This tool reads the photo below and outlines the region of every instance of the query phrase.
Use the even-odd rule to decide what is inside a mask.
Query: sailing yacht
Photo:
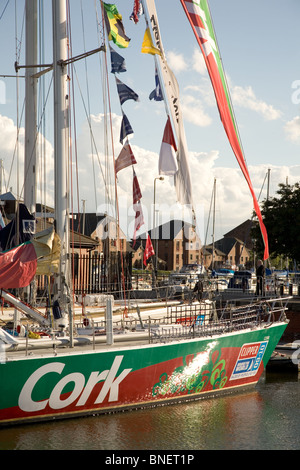
[[[125,308],[121,316],[113,315],[111,298],[107,299],[103,327],[97,331],[89,324],[85,335],[78,335],[74,321],[69,246],[70,221],[68,156],[71,144],[68,133],[70,93],[68,89],[69,80],[67,66],[74,58],[68,56],[67,5],[65,0],[53,0],[53,63],[47,67],[53,69],[54,94],[55,228],[34,236],[28,241],[1,255],[1,272],[6,274],[6,281],[2,286],[2,296],[40,326],[47,337],[30,338],[28,333],[23,337],[15,337],[0,329],[0,425],[7,426],[15,424],[99,414],[114,411],[133,410],[138,408],[201,398],[239,391],[255,386],[287,325],[285,314],[286,304],[283,299],[265,299],[235,308],[223,306],[219,311],[214,302],[197,302],[172,306],[163,306],[160,310],[140,312],[138,308],[135,321]],[[175,188],[179,199],[184,203],[192,203],[187,148],[181,113],[173,94],[178,94],[176,80],[166,61],[163,49],[154,0],[145,0],[141,4],[151,36],[155,38],[154,46],[159,51],[157,64],[160,69],[165,96],[170,105],[170,113],[178,140],[178,149],[175,179]],[[33,307],[26,305],[9,291],[12,287],[25,287],[33,278],[42,261],[46,272],[55,278],[55,291],[53,315],[43,316]],[[101,2],[101,11],[106,24],[108,41],[126,43],[127,39],[117,6]],[[34,0],[27,0],[27,21],[34,19]],[[133,164],[131,147],[124,139],[124,156]],[[128,121],[123,113],[122,130],[128,132]],[[134,2],[134,18],[140,13],[139,2]],[[95,53],[103,54],[110,49],[107,44]],[[193,2],[182,2],[189,13]],[[150,243],[144,256],[154,254]],[[140,196],[137,190],[135,203],[139,207]],[[7,280],[13,264],[13,275]],[[22,278],[20,274],[22,269],[26,271]],[[119,84],[119,92],[125,89]]]

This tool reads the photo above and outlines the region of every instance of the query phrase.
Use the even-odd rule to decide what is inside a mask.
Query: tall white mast
[[[37,173],[36,160],[36,139],[37,135],[36,118],[36,108],[37,78],[33,77],[36,72],[37,56],[37,0],[26,0],[26,79],[25,104],[25,153],[24,176],[24,202],[31,214],[36,212],[36,177]]]
[[[55,215],[56,231],[60,238],[61,242],[61,253],[60,270],[57,281],[58,297],[63,314],[68,308],[70,316],[69,320],[71,320],[70,298],[69,288],[70,284],[69,235],[69,185],[68,162],[69,137],[68,133],[69,125],[68,107],[67,74],[67,66],[65,62],[67,59],[67,34],[66,11],[66,0],[52,0],[53,18],[53,66],[54,88],[54,149],[55,171]],[[72,336],[72,321],[69,322],[70,332]]]

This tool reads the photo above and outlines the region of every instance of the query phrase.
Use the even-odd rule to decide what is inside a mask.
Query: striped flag
[[[121,170],[129,166],[137,163],[135,159],[134,155],[130,146],[127,142],[123,147],[119,155],[116,160],[115,165],[115,169],[116,173]]]
[[[247,182],[253,199],[254,208],[259,221],[260,226],[265,246],[264,259],[268,259],[269,255],[268,240],[267,232],[263,222],[261,212],[254,191],[244,156],[230,100],[225,74],[222,65],[210,14],[207,0],[180,0],[194,33],[203,55],[213,87],[221,119],[231,146]]]
[[[145,266],[147,265],[147,261],[150,257],[155,255],[155,254],[151,240],[149,234],[148,234],[145,248],[144,253],[143,261]]]
[[[122,21],[122,15],[120,15],[115,4],[107,4],[103,2],[105,19],[106,27],[108,34],[108,39],[113,41],[118,47],[123,48],[127,48],[129,44],[130,40],[126,35],[124,27]]]

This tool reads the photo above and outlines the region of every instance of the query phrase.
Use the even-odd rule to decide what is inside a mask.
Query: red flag
[[[177,162],[176,159],[176,155],[177,149],[173,133],[171,123],[169,115],[167,121],[165,128],[159,156],[159,174],[163,174],[171,176],[175,174],[178,170]]]
[[[246,180],[248,184],[253,200],[254,209],[258,218],[265,246],[264,256],[264,260],[269,257],[268,238],[266,228],[263,222],[260,209],[252,184],[242,149],[230,100],[229,93],[223,68],[213,28],[208,5],[207,0],[201,0],[199,3],[192,0],[180,0],[194,33],[203,55],[213,87],[221,120],[231,146]]]
[[[133,168],[133,204],[135,204],[140,200],[142,196],[139,185],[137,177]]]
[[[136,161],[129,143],[126,143],[123,147],[117,159],[116,160],[115,165],[116,173],[122,169],[123,169],[133,164],[134,164],[138,163]]]
[[[151,240],[149,234],[148,235],[144,252],[144,256],[143,261],[145,266],[147,265],[147,261],[151,256],[155,255],[155,254]]]

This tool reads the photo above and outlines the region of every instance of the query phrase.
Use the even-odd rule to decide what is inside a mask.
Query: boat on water
[[[0,329],[0,426],[114,412],[201,398],[239,391],[255,386],[287,325],[285,314],[287,299],[265,299],[235,306],[231,302],[218,309],[214,301],[206,300],[160,307],[151,311],[138,309],[134,315],[126,306],[118,318],[113,312],[112,298],[106,298],[105,317],[100,325],[88,319],[78,326],[74,321],[71,285],[69,281],[68,231],[69,215],[68,208],[65,147],[67,123],[67,65],[70,59],[66,59],[67,31],[62,25],[66,25],[66,1],[53,0],[53,21],[54,53],[53,66],[55,105],[56,217],[55,230],[49,229],[12,249],[8,254],[1,254],[2,269],[7,273],[2,279],[2,297],[38,325],[38,329],[30,335],[28,330],[16,337]],[[27,305],[9,291],[15,281],[15,288],[24,287],[32,280],[40,262],[44,261],[43,269],[47,269],[55,258],[53,273],[57,286],[52,315],[43,315],[39,310]],[[172,123],[179,133],[179,154],[175,182],[176,190],[182,201],[189,201],[190,195],[184,137],[178,103],[173,98],[171,114],[177,117]],[[146,0],[141,2],[159,54],[165,88],[172,86],[176,93],[176,82],[164,56],[154,1]],[[101,2],[102,12],[108,25],[108,39],[112,38],[116,32],[126,39],[116,6]],[[192,1],[181,1],[189,15],[195,7],[192,20],[205,14],[205,25],[211,22],[206,0],[201,0],[201,12]],[[154,252],[150,242],[146,247],[146,256]],[[29,16],[33,13],[31,0],[27,2]],[[138,2],[134,2],[134,14],[139,14]],[[8,271],[13,261],[14,267],[8,280]],[[53,255],[53,251],[60,254],[58,261]],[[26,273],[21,277],[22,268],[26,268]],[[167,89],[166,96],[172,93]]]

